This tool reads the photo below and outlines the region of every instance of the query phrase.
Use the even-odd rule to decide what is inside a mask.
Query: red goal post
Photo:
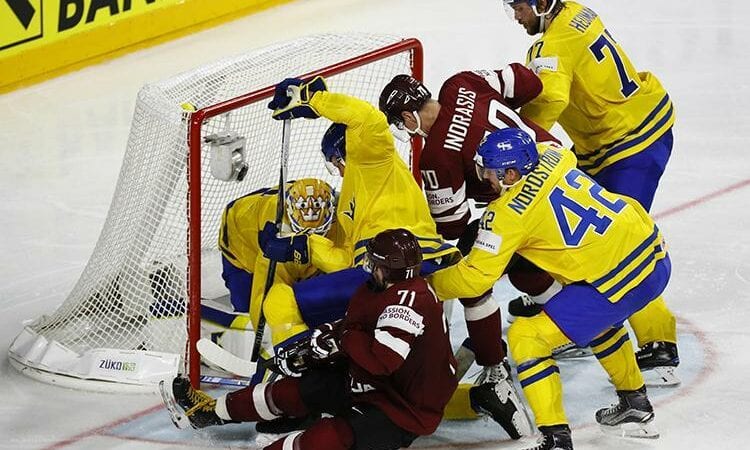
[[[200,183],[189,182],[190,186],[188,211],[189,215],[190,231],[188,237],[188,296],[189,300],[188,317],[188,345],[186,366],[193,385],[198,386],[200,374],[200,357],[196,347],[197,339],[192,339],[200,334],[200,308],[193,305],[200,305],[201,276],[191,276],[191,272],[201,274],[201,240],[195,236],[201,236],[201,198]],[[410,54],[411,75],[423,81],[423,47],[417,38],[408,38],[337,63],[330,66],[299,75],[290,75],[284,77],[294,77],[307,80],[319,76],[327,78],[400,54]],[[271,85],[241,96],[198,110],[191,114],[188,138],[190,153],[188,168],[188,179],[194,178],[196,174],[201,174],[201,150],[203,133],[203,123],[213,117],[221,115],[249,104],[270,100],[273,96],[275,85]],[[411,141],[410,167],[417,182],[422,183],[418,165],[422,142],[419,138]]]
[[[227,294],[221,279],[221,255],[217,244],[222,212],[228,203],[246,194],[278,183],[281,123],[272,119],[265,101],[272,96],[274,84],[288,77],[326,76],[330,90],[356,96],[376,105],[380,91],[395,74],[410,73],[421,80],[423,73],[423,51],[419,40],[376,34],[354,33],[306,36],[207,64],[167,79],[145,85],[138,94],[126,150],[110,209],[94,250],[76,285],[57,309],[25,326],[8,349],[11,364],[23,373],[41,381],[87,390],[110,391],[154,391],[159,380],[187,370],[194,385],[200,378],[200,362],[196,347],[201,331],[200,302]],[[287,178],[319,177],[338,188],[341,179],[326,172],[319,143],[330,121],[322,119],[293,121]],[[210,168],[211,144],[205,141],[208,136],[229,132],[242,137],[248,171],[243,181],[224,181],[212,175]],[[396,143],[400,155],[409,163],[416,177],[421,142]]]

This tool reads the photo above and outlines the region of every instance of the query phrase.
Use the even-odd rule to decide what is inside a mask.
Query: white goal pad
[[[161,376],[167,378],[178,372],[188,373],[195,383],[200,375],[195,343],[200,337],[200,297],[215,297],[222,288],[217,240],[222,211],[230,201],[256,190],[277,184],[282,127],[267,108],[275,84],[288,77],[325,76],[330,90],[351,94],[376,104],[382,87],[396,74],[407,73],[422,78],[422,49],[418,40],[374,34],[328,34],[300,38],[213,63],[143,87],[139,93],[123,163],[108,216],[92,256],[72,292],[57,310],[35,320],[15,339],[8,352],[15,367],[46,381],[58,383],[61,377],[102,382],[111,390],[140,385],[154,391]],[[341,182],[325,170],[319,142],[330,122],[321,120],[296,120],[292,132],[287,179],[316,176],[336,186]],[[215,145],[223,145],[220,163],[237,162],[236,170],[210,171],[212,144],[205,141],[211,135]],[[402,157],[411,164],[415,148],[397,142]],[[79,382],[74,387],[98,389],[93,383]]]

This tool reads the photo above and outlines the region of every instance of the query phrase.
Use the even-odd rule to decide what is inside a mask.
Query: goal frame
[[[194,388],[198,388],[200,383],[200,358],[197,348],[197,342],[200,337],[201,271],[201,132],[204,122],[213,117],[219,116],[237,108],[273,97],[275,86],[271,85],[217,104],[199,109],[191,113],[187,135],[189,151],[187,169],[188,197],[187,270],[187,336],[185,356],[185,370]],[[305,80],[317,76],[327,77],[402,53],[409,52],[412,75],[419,80],[423,80],[423,46],[417,38],[408,38],[401,41],[308,73],[294,76]],[[417,183],[421,185],[421,176],[418,163],[422,147],[422,139],[412,139],[410,156],[412,173]]]

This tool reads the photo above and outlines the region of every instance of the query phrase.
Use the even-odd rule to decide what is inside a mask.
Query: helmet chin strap
[[[556,5],[557,0],[552,0],[551,4],[548,7],[546,11],[540,13],[537,9],[537,5],[532,5],[532,9],[536,16],[539,17],[539,33],[543,33],[545,30],[545,24],[546,26],[545,20],[548,15],[553,11]]]
[[[413,116],[414,115],[417,126],[415,130],[409,130],[407,127],[406,129],[409,134],[412,135],[416,134],[424,138],[428,137],[427,136],[427,133],[422,130],[421,127],[421,119],[417,111],[412,111]]]
[[[526,177],[524,176],[520,177],[518,180],[511,184],[505,184],[504,181],[504,173],[502,177],[498,170],[498,178],[500,189],[500,191],[499,196],[500,196],[504,195],[507,191],[515,186],[522,181]]]

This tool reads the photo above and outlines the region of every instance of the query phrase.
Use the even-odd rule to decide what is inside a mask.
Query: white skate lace
[[[605,410],[604,411],[602,415],[604,416],[608,416],[620,412],[621,406],[618,402],[617,404],[611,404],[611,406]]]
[[[521,300],[524,306],[531,306],[536,304],[530,296],[526,294],[522,294],[520,297]]]
[[[495,384],[503,381],[507,379],[508,375],[503,363],[497,365],[484,367],[482,371],[477,379],[475,384],[478,385],[489,383]]]

